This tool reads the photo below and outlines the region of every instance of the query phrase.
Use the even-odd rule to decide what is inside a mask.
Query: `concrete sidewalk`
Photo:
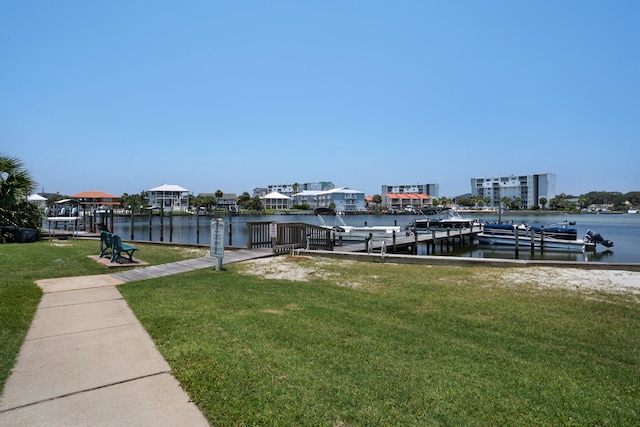
[[[43,291],[43,296],[0,400],[0,426],[207,426],[208,422],[173,376],[168,365],[156,348],[149,335],[139,322],[116,287],[127,282],[164,276],[205,268],[215,268],[216,258],[203,257],[157,266],[143,267],[111,274],[43,280],[36,282]],[[270,250],[235,250],[225,252],[223,264],[264,257],[273,256]]]
[[[15,426],[76,426],[80,425],[95,426],[135,425],[140,426],[207,426],[208,422],[182,389],[147,333],[140,324],[115,286],[125,282],[107,275],[44,280],[37,283],[45,292],[0,401],[0,425]]]

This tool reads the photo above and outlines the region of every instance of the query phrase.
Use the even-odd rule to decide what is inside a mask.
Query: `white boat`
[[[542,239],[534,237],[533,243],[535,249],[540,249],[561,250],[581,252],[594,248],[595,244],[582,239],[572,240],[566,240],[551,238]],[[478,241],[482,244],[508,246],[516,247],[516,235],[496,235],[488,233],[479,233],[477,236]],[[517,240],[519,247],[526,248],[531,246],[531,238],[519,236]]]
[[[575,222],[570,222],[566,221],[561,223],[544,226],[530,226],[526,224],[522,224],[516,225],[512,224],[492,223],[487,223],[483,224],[483,232],[489,234],[502,234],[513,235],[515,230],[517,230],[520,237],[530,237],[532,231],[536,235],[540,235],[546,238],[552,238],[562,240],[576,240],[578,235],[577,229],[568,227],[571,225],[575,225]]]
[[[408,232],[424,233],[432,230],[449,229],[470,228],[474,225],[479,225],[476,220],[462,217],[453,207],[427,207],[421,209],[421,213],[425,216],[411,222],[406,228]]]
[[[636,214],[640,211],[637,209],[632,209],[634,208],[630,209],[629,208],[628,213],[632,214]]]
[[[575,229],[567,229],[550,227],[548,231],[543,228],[531,227],[524,224],[517,225],[497,224],[485,224],[482,231],[477,236],[478,241],[482,244],[508,246],[519,246],[523,248],[531,247],[532,243],[534,249],[560,250],[572,252],[583,252],[589,250],[595,250],[597,243],[607,247],[613,246],[613,242],[603,239],[601,235],[588,230],[583,240],[576,238]]]
[[[323,227],[330,228],[335,238],[350,241],[363,241],[367,238],[371,238],[374,240],[384,240],[393,238],[394,234],[400,236],[403,227],[391,225],[363,226],[357,226],[347,225],[343,219],[335,210],[328,208],[318,208],[313,211],[319,219]],[[334,216],[334,225],[330,225],[325,222],[324,216]]]

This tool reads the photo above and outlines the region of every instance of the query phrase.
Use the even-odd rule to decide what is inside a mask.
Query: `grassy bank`
[[[248,273],[257,271],[255,264],[235,264],[220,272],[209,270],[124,285],[121,290],[187,391],[214,425],[638,425],[640,393],[640,304],[630,296],[583,293],[523,285],[513,286],[498,279],[495,269],[366,264],[331,260],[290,258],[287,262],[311,272],[308,281],[263,278]]]
[[[41,291],[33,281],[41,279],[87,275],[108,273],[105,267],[88,258],[88,255],[97,255],[99,251],[99,240],[88,240],[71,239],[67,240],[50,240],[24,244],[0,244],[0,264],[1,268],[0,287],[0,393],[12,368],[17,354],[30,325],[41,296]],[[200,255],[187,250],[170,246],[146,245],[135,244],[141,250],[135,254],[151,264],[159,264],[189,258]]]

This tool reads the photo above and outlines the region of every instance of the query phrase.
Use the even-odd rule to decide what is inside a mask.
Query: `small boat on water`
[[[376,240],[391,239],[395,233],[398,237],[402,231],[402,227],[393,225],[361,226],[357,226],[347,225],[340,214],[333,209],[329,208],[315,208],[314,213],[318,218],[322,226],[331,229],[335,238],[350,241],[363,241],[367,238],[372,238]],[[324,216],[334,216],[334,225],[328,225],[324,219]]]
[[[406,228],[407,232],[425,233],[434,230],[449,229],[470,228],[472,225],[477,224],[476,220],[468,218],[463,218],[453,207],[425,207],[420,210],[424,217],[415,220],[408,224]]]
[[[517,230],[520,237],[530,237],[532,231],[537,235],[544,235],[544,237],[565,240],[577,240],[577,228],[570,228],[569,225],[575,225],[575,223],[564,222],[559,224],[551,224],[547,226],[529,226],[525,224],[513,225],[515,224],[491,223],[487,223],[483,225],[483,231],[487,233],[498,234],[504,234],[513,235],[515,230]]]
[[[577,229],[567,227],[567,224],[544,227],[532,227],[525,224],[510,224],[488,223],[483,226],[482,232],[477,235],[478,240],[481,244],[514,246],[517,244],[524,247],[532,245],[537,249],[561,250],[570,251],[577,251],[581,252],[589,250],[595,250],[597,244],[601,244],[606,247],[613,247],[613,242],[606,240],[598,233],[588,230],[583,239],[577,239]]]

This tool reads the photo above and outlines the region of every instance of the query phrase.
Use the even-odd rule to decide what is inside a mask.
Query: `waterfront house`
[[[335,211],[344,212],[361,212],[365,211],[365,193],[361,191],[349,189],[350,188],[342,187],[320,193],[317,197],[319,206],[329,207],[334,206]]]
[[[228,211],[237,211],[237,195],[234,193],[223,193],[222,197],[217,199],[217,207],[224,209]]]
[[[164,184],[148,190],[149,205],[156,208],[163,208],[164,211],[179,212],[186,212],[189,206],[189,190],[186,189],[178,185]]]
[[[27,201],[31,203],[36,205],[41,208],[44,209],[46,208],[46,204],[47,198],[43,197],[36,193],[32,194],[33,195],[28,196]]]
[[[100,191],[84,191],[70,196],[70,199],[77,203],[80,210],[91,212],[102,209],[114,209],[120,205],[119,197],[111,194]]]
[[[285,195],[278,192],[272,192],[260,198],[265,209],[286,210],[290,208],[291,202],[291,197]]]
[[[200,193],[199,196],[208,196],[212,197],[216,199],[216,209],[222,209],[233,212],[237,211],[237,195],[234,193],[225,193],[219,198],[215,196],[215,193]]]
[[[314,209],[320,207],[318,200],[318,195],[322,193],[322,191],[312,190],[305,190],[300,192],[293,195],[293,199],[292,203],[295,205],[307,205],[310,209]]]
[[[307,190],[297,193],[293,197],[293,204],[298,205],[307,204],[312,209],[323,207],[333,207],[336,211],[345,212],[360,212],[365,211],[365,192],[342,187],[325,191]]]

